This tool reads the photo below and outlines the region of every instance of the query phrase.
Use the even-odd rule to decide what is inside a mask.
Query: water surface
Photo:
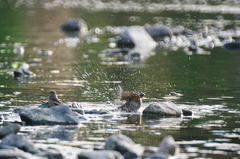
[[[115,133],[121,133],[127,135],[137,143],[147,146],[157,146],[163,137],[168,134],[173,136],[181,148],[181,158],[238,158],[240,151],[239,103],[240,92],[239,88],[240,78],[240,52],[232,52],[225,50],[221,47],[216,47],[212,49],[206,49],[207,54],[188,54],[181,48],[173,49],[157,48],[153,51],[154,55],[140,62],[128,63],[109,58],[102,58],[102,50],[111,48],[111,40],[120,27],[136,25],[142,25],[158,23],[174,27],[180,25],[195,31],[203,29],[204,24],[217,27],[221,27],[225,30],[237,28],[240,22],[239,11],[240,4],[236,1],[213,1],[209,2],[201,1],[140,1],[83,1],[7,1],[1,0],[0,5],[0,79],[0,104],[3,114],[8,114],[8,107],[18,107],[28,105],[37,105],[47,100],[49,91],[55,89],[64,102],[81,102],[88,109],[112,109],[118,106],[118,92],[119,88],[130,91],[141,91],[146,93],[142,110],[152,101],[165,101],[171,92],[182,93],[182,97],[172,99],[179,107],[192,110],[195,114],[193,118],[173,118],[145,119],[139,115],[131,116],[124,114],[120,114],[92,116],[87,116],[88,120],[82,121],[79,127],[24,127],[20,133],[28,135],[37,143],[57,143],[61,145],[72,145],[85,148],[100,148],[107,137]],[[60,31],[59,26],[69,18],[81,18],[85,20],[91,33],[86,38],[70,38]],[[31,71],[35,73],[36,77],[22,81],[14,80],[11,73],[21,63],[29,63]],[[13,53],[17,42],[24,47],[26,53],[22,56],[18,56]],[[38,49],[47,49],[53,51],[53,56],[44,56],[38,54]]]

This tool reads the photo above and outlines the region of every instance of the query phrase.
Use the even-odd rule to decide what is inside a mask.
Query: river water
[[[181,148],[180,158],[238,158],[240,154],[240,91],[239,87],[240,79],[240,51],[233,52],[225,50],[221,47],[207,48],[204,53],[186,53],[183,48],[170,49],[158,47],[152,51],[153,55],[139,62],[129,62],[116,60],[115,57],[107,57],[103,56],[103,50],[115,47],[112,40],[121,29],[126,26],[153,24],[157,23],[173,27],[179,25],[195,31],[202,30],[205,24],[226,29],[236,29],[240,23],[240,2],[228,0],[209,1],[199,0],[185,0],[157,1],[151,0],[135,1],[113,0],[115,1],[81,0],[64,1],[60,0],[31,1],[17,0],[0,0],[0,104],[3,115],[9,113],[13,108],[28,105],[38,105],[47,100],[49,91],[55,89],[63,102],[79,102],[87,109],[113,109],[119,105],[118,89],[130,91],[140,91],[146,93],[140,113],[150,102],[155,101],[159,102],[170,101],[182,108],[194,111],[194,116],[190,118],[171,118],[145,119],[138,115],[120,114],[104,115],[89,115],[78,127],[50,126],[23,127],[20,133],[27,135],[36,143],[43,143],[65,145],[87,148],[101,148],[105,139],[112,134],[121,133],[130,137],[134,142],[147,146],[157,146],[165,135],[172,135]],[[89,35],[83,38],[69,38],[58,27],[70,18],[81,18],[85,20],[89,29]],[[21,81],[16,81],[10,73],[23,63],[28,63],[31,71],[35,73],[36,77]],[[14,54],[14,48],[17,44],[24,47],[25,53],[21,56]],[[44,56],[38,53],[42,49],[50,50],[54,53],[49,56]],[[181,96],[170,96],[171,92],[178,92]]]

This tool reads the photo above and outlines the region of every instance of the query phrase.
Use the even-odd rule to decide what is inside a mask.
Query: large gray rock
[[[14,111],[18,113],[19,113],[21,120],[25,122],[28,125],[48,125],[55,124],[70,125],[74,125],[78,124],[79,121],[77,117],[69,108],[69,107],[62,104],[61,105],[49,108],[21,108]]]
[[[25,137],[21,135],[19,135],[11,134],[7,136],[2,139],[1,145],[10,146],[15,147],[22,150],[26,152],[35,153],[37,152],[37,150],[34,146],[34,144],[30,140]]]
[[[171,157],[169,156],[173,156],[175,155],[179,152],[179,148],[172,136],[168,135],[169,136],[165,136],[161,142],[159,146],[157,151],[150,156],[145,159],[167,159]]]
[[[160,103],[156,102],[152,102],[154,103],[150,103],[148,107],[143,110],[143,116],[151,116],[155,117],[170,116],[177,116],[177,117],[182,115],[182,110],[176,106],[177,105],[171,102],[162,102]]]
[[[42,150],[40,151],[42,152],[37,153],[36,156],[44,158],[53,159],[64,159],[64,158],[60,151],[54,148],[50,147],[48,149]]]
[[[8,135],[13,133],[14,134],[15,134],[20,131],[21,125],[17,124],[10,124],[5,126],[4,126],[0,128],[0,139]]]
[[[101,150],[99,151],[85,151],[81,152],[78,156],[78,159],[123,159],[123,157],[119,152],[111,150]]]
[[[120,134],[116,134],[109,137],[105,142],[104,150],[114,150],[120,152],[124,157],[124,159],[128,159],[139,158],[142,156],[143,151],[143,147],[134,143],[130,138],[124,135]]]
[[[17,148],[9,146],[0,145],[0,158],[3,159],[48,159],[46,158],[34,156],[31,154],[23,151]]]

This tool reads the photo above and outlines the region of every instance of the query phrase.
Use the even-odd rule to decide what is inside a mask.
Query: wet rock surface
[[[88,28],[86,22],[82,19],[70,19],[64,23],[60,26],[61,30],[67,35],[71,37],[79,36],[83,36],[87,34]]]
[[[76,115],[70,110],[68,106],[64,105],[61,104],[61,105],[49,108],[20,108],[14,111],[18,113],[19,113],[20,117],[24,123],[25,122],[28,125],[36,125],[61,124],[65,124],[69,125],[73,124],[74,125],[78,124],[78,119]]]
[[[20,149],[26,152],[32,153],[36,153],[37,151],[37,150],[34,146],[34,145],[30,140],[25,137],[21,135],[20,135],[11,134],[7,136],[2,139],[1,145],[16,147],[19,149]]]
[[[138,158],[140,157],[143,152],[143,147],[134,143],[131,139],[124,135],[118,134],[120,135],[113,135],[106,140],[104,148],[106,150],[114,150],[119,152],[123,155],[125,159]]]
[[[34,76],[33,72],[30,71],[22,68],[20,68],[14,71],[14,77],[17,78],[26,78],[33,77]]]
[[[78,159],[97,159],[95,158],[102,159],[124,159],[122,155],[119,152],[110,150],[101,150],[97,151],[84,151],[79,154],[78,155]]]
[[[230,51],[240,51],[240,42],[229,42],[231,43],[227,43],[223,45],[223,48]]]
[[[174,103],[170,102],[164,102],[160,103],[155,102],[151,103],[150,103],[148,107],[146,107],[143,111],[143,116],[150,117],[148,116],[156,117],[173,116],[180,117],[182,114],[182,110],[175,105]]]
[[[178,146],[176,144],[174,140],[171,136],[167,136],[163,139],[158,148],[154,148],[150,149],[141,145],[135,143],[128,137],[124,135],[120,134],[115,134],[106,139],[105,144],[102,149],[96,150],[84,150],[79,148],[78,151],[81,153],[77,153],[75,157],[82,159],[93,159],[97,158],[102,159],[118,159],[149,158],[155,158],[161,156],[172,156],[176,154]],[[64,159],[62,152],[57,149],[50,146],[46,146],[45,148],[38,148],[31,140],[26,137],[22,135],[14,134],[10,134],[4,137],[0,143],[0,158],[34,158],[49,159],[53,158],[60,159]]]
[[[9,146],[0,145],[0,158],[5,159],[22,158],[26,159],[24,158],[29,159],[27,158],[31,159],[29,158],[36,159],[40,159],[42,158],[33,155],[29,153],[27,153],[17,148]]]
[[[0,128],[0,139],[10,134],[15,134],[20,131],[21,126],[18,124],[10,124],[5,126],[4,126]]]

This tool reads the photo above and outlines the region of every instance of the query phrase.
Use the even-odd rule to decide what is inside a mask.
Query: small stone
[[[87,34],[88,28],[86,22],[82,19],[69,19],[69,20],[65,22],[65,23],[60,26],[61,30],[67,34],[67,35],[71,37],[76,36],[83,36]]]
[[[186,116],[192,116],[193,114],[193,112],[189,110],[183,109],[182,108],[183,115]]]

